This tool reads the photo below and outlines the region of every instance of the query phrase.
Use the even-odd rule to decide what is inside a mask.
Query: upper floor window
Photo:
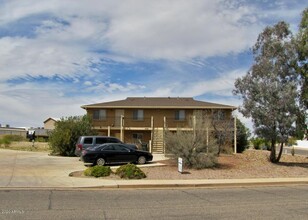
[[[93,115],[93,119],[96,120],[106,120],[106,110],[104,109],[100,109],[98,110],[94,110]]]
[[[214,115],[213,115],[215,120],[225,120],[226,119],[226,115],[225,111],[221,110],[216,110],[215,112],[214,110]]]
[[[176,110],[175,113],[175,120],[180,120],[181,121],[185,120],[185,110]]]
[[[137,110],[134,110],[133,113],[133,120],[139,120],[137,121],[142,120],[144,119],[144,114],[143,110],[139,110],[141,109]]]

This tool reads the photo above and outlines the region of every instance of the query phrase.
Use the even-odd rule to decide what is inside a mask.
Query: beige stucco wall
[[[51,129],[51,130],[55,128],[55,123],[56,121],[52,119],[47,120],[44,124],[44,129]]]
[[[169,128],[175,128],[188,127],[192,119],[191,118],[195,110],[189,109],[185,109],[185,120],[181,121],[175,120],[175,109],[144,109],[144,119],[139,121],[133,119],[133,113],[134,109],[124,109],[124,127],[144,127],[151,128],[151,117],[153,116],[154,127],[164,127],[164,117],[166,117],[166,123]],[[105,120],[93,120],[93,126],[97,128],[105,128],[109,126],[112,128],[121,127],[116,124],[115,114],[116,110],[114,109],[106,109],[106,114],[107,116]],[[226,119],[230,119],[232,111],[230,110],[224,110],[226,113]],[[90,117],[93,118],[93,113],[94,109],[88,109],[87,111]]]

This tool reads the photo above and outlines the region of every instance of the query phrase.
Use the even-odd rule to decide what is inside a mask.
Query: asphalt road
[[[286,186],[284,187],[268,187],[213,189],[194,189],[136,190],[62,190],[0,190],[0,219],[113,219],[226,219],[307,219],[308,215],[308,186]]]

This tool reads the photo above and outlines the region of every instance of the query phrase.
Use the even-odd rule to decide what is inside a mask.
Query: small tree
[[[184,164],[188,167],[200,169],[208,167],[213,167],[217,162],[217,155],[216,157],[217,149],[217,145],[213,143],[207,143],[206,127],[210,124],[205,115],[200,112],[195,115],[193,120],[191,121],[192,131],[185,131],[178,129],[175,133],[168,130],[165,134],[165,139],[166,151],[175,157],[175,158],[180,157],[183,159]]]
[[[237,120],[236,124],[237,134],[237,151],[238,153],[242,153],[248,146],[249,144],[248,139],[251,134],[250,133],[249,129],[238,119],[235,120]]]
[[[228,146],[231,146],[234,135],[233,131],[234,123],[233,118],[227,118],[224,111],[222,110],[216,110],[211,112],[210,117],[211,125],[214,130],[214,137],[215,137],[218,150],[217,151],[217,155],[219,156],[221,152],[226,153],[231,153],[231,148]]]
[[[74,154],[75,146],[79,137],[85,135],[92,135],[96,132],[92,130],[92,126],[90,118],[86,115],[82,116],[72,116],[67,118],[63,118],[59,121],[55,123],[55,129],[50,133],[49,140],[49,144],[52,150],[52,154],[59,154],[63,156],[73,156]]]

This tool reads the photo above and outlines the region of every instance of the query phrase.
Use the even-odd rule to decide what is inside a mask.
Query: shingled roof
[[[213,103],[201,101],[197,101],[190,97],[128,97],[127,99],[109,102],[100,103],[81,106],[83,109],[100,108],[118,108],[116,109],[123,108],[138,108],[143,107],[141,108],[156,109],[231,109],[235,111],[236,107],[232,106]]]

